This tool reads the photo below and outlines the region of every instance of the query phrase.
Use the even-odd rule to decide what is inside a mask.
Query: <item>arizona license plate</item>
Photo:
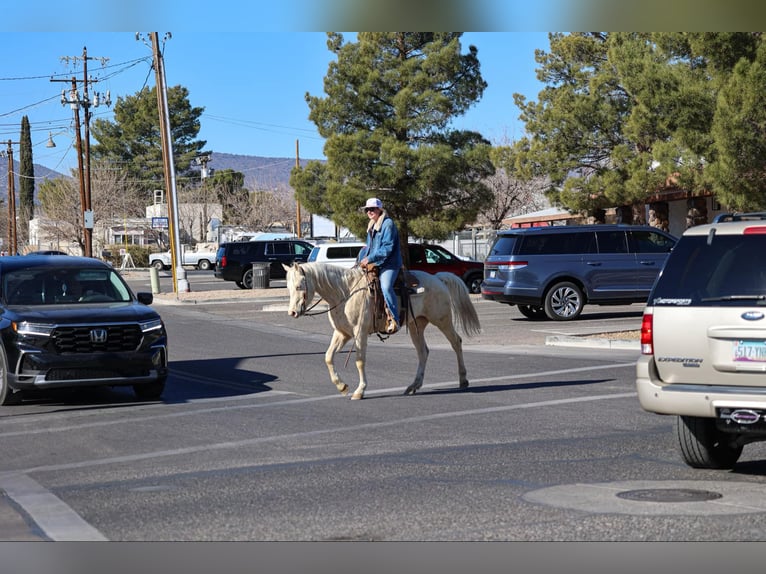
[[[743,341],[735,341],[733,345],[733,360],[739,362],[766,362],[766,342],[762,341]]]

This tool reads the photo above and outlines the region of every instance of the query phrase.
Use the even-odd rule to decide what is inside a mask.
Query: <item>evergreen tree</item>
[[[133,184],[139,185],[144,191],[149,202],[154,189],[164,189],[165,183],[156,87],[144,89],[132,96],[117,99],[114,108],[114,122],[100,118],[91,125],[91,134],[96,141],[91,147],[92,158],[107,160],[116,164],[129,172]],[[182,86],[168,87],[168,102],[170,129],[173,140],[174,165],[178,176],[193,176],[191,165],[207,142],[195,139],[200,129],[200,117],[205,108],[191,106],[188,97],[188,90]]]
[[[29,220],[34,218],[34,203],[35,181],[29,118],[25,114],[22,118],[21,124],[19,166],[19,204],[17,212],[18,218],[18,230],[19,244],[27,243],[28,238]]]
[[[482,179],[495,171],[489,156],[490,144],[479,133],[452,129],[451,122],[480,99],[486,86],[481,74],[476,47],[470,46],[467,54],[461,54],[460,33],[358,33],[358,43],[344,43],[342,35],[331,32],[328,36],[328,47],[338,58],[329,65],[324,84],[326,97],[306,95],[311,119],[325,139],[326,163],[310,162],[305,169],[295,168],[290,181],[300,201],[315,213],[331,216],[336,224],[347,227],[360,237],[364,237],[367,221],[360,209],[368,197],[378,196],[398,225],[402,242],[411,234],[417,237],[439,239],[474,222],[480,210],[493,199]]]

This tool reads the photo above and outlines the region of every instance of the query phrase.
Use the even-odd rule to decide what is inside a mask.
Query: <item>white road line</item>
[[[107,541],[106,537],[86,522],[70,507],[52,493],[28,476],[19,474],[0,476],[0,489],[27,513],[48,538],[54,541]]]
[[[176,418],[225,411],[251,409],[334,400],[345,399],[340,394],[333,394],[317,397],[291,398],[279,401],[260,402],[256,404],[242,404],[186,410],[179,412],[156,414],[77,424],[71,424],[55,427],[48,427],[15,431],[0,432],[0,438],[9,438],[15,436],[25,436],[33,434],[48,434],[58,432],[69,432],[80,429],[139,423],[145,421],[166,418]],[[607,370],[628,367],[633,367],[636,363],[618,363],[607,365],[586,367],[492,377],[472,380],[473,384],[565,374],[598,370]],[[188,401],[187,404],[206,404],[218,402],[267,398],[279,395],[295,395],[292,392],[271,390],[263,392],[233,397],[218,397],[210,399],[196,399]],[[366,389],[365,395],[401,394],[407,386],[378,389]],[[458,386],[457,380],[438,383],[425,384],[423,388],[449,388]],[[175,404],[158,404],[148,405],[142,409],[166,408]],[[44,414],[37,417],[44,421],[48,415]],[[35,422],[30,419],[23,419],[24,423]],[[108,412],[117,412],[114,408]],[[68,416],[64,413],[58,417]]]

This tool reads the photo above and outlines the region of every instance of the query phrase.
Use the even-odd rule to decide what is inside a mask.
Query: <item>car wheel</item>
[[[743,449],[742,445],[736,446],[732,445],[729,439],[734,437],[722,432],[716,428],[715,419],[690,416],[676,416],[676,432],[681,454],[685,463],[693,468],[716,469],[732,469],[739,458]]]
[[[2,371],[0,374],[0,405],[4,405],[19,404],[21,397],[21,393],[10,388],[8,382],[8,374],[7,359],[4,350],[0,347],[0,370]]]
[[[160,260],[156,260],[152,263],[152,267],[154,267],[157,271],[161,271],[164,270],[164,266],[162,262]]]
[[[540,320],[548,318],[543,307],[539,306],[531,305],[517,305],[518,308],[521,314],[530,319],[535,320]]]
[[[241,285],[240,288],[245,289],[252,289],[253,283],[253,272],[252,267],[243,273]]]
[[[481,294],[481,284],[483,280],[483,276],[476,274],[468,277],[466,284],[470,293],[475,294]]]
[[[544,303],[544,309],[546,314],[551,320],[562,321],[572,320],[579,316],[583,309],[584,305],[584,296],[582,290],[575,284],[569,281],[565,281],[556,284],[550,289],[546,295]]]
[[[151,383],[134,385],[133,388],[134,393],[139,400],[156,400],[160,399],[164,391],[166,380],[167,379],[163,378],[155,382]]]
[[[212,266],[210,262],[210,261],[203,259],[198,262],[197,266],[199,270],[201,270],[205,271],[210,270]]]

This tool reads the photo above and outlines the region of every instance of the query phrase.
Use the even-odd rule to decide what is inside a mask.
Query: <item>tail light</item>
[[[221,257],[220,262],[220,266],[221,268],[225,268],[227,264],[227,259],[225,255]]]
[[[649,312],[645,312],[642,318],[640,338],[641,353],[645,355],[653,355],[653,314]]]

